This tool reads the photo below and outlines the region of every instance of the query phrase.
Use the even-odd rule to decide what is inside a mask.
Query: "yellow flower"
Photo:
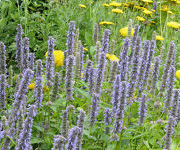
[[[177,70],[175,74],[176,77],[179,81],[180,79],[180,70]]]
[[[157,35],[156,38],[156,40],[163,41],[165,39],[161,36]]]
[[[49,89],[45,84],[43,87],[43,92],[45,92],[49,91]]]
[[[120,9],[112,9],[112,12],[120,14],[122,14],[124,12]]]
[[[168,22],[167,25],[169,27],[175,28],[176,29],[180,28],[180,23],[176,22]]]
[[[112,54],[106,54],[106,58],[110,60],[111,61],[119,61],[119,58],[116,56]]]
[[[143,13],[148,15],[152,15],[152,11],[150,11],[146,9],[143,11]]]
[[[140,0],[143,2],[149,3],[153,3],[153,1],[151,0]]]
[[[105,7],[109,7],[111,5],[104,3],[103,6]]]
[[[113,22],[109,22],[105,21],[103,22],[99,22],[99,25],[114,25],[114,23]]]
[[[35,83],[34,82],[28,85],[29,90],[30,88],[32,91],[35,87]]]
[[[141,9],[144,10],[146,8],[138,6],[134,6],[134,8],[141,10]]]
[[[128,27],[126,27],[119,30],[119,31],[122,36],[126,37],[128,33]],[[132,37],[134,33],[134,29],[132,29],[131,35]]]
[[[144,22],[146,20],[142,17],[138,16],[135,18],[140,21]]]
[[[87,8],[85,5],[81,4],[78,5],[82,8]]]
[[[119,3],[114,1],[108,4],[111,6],[119,7],[123,4],[121,3]]]
[[[82,48],[86,51],[88,51],[88,49],[86,48]]]
[[[84,73],[81,73],[81,78],[85,77],[84,76]]]
[[[168,14],[173,14],[173,12],[171,11],[167,11]]]
[[[56,65],[57,66],[63,66],[64,54],[64,52],[60,50],[55,50],[53,51],[54,57],[54,62]],[[45,55],[46,57],[47,55],[47,51]]]

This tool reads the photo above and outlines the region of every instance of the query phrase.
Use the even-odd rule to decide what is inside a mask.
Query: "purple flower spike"
[[[17,48],[16,52],[16,56],[17,64],[21,71],[23,68],[23,40],[22,39],[23,31],[22,27],[19,23],[17,27],[16,30],[17,28],[16,43],[16,48]]]
[[[28,64],[29,66],[29,61],[28,63],[29,57],[29,38],[25,37],[23,41],[24,41],[23,54],[23,71],[29,67]],[[31,67],[30,69],[32,70]]]
[[[51,87],[53,83],[54,71],[54,66],[55,68],[54,63],[54,53],[53,55],[54,47],[54,39],[51,37],[49,37],[48,44],[48,50],[46,60],[46,74],[47,86],[50,87]]]
[[[0,109],[5,109],[6,107],[6,79],[5,74],[1,74],[0,77]]]
[[[80,131],[77,136],[76,141],[76,145],[75,150],[81,150],[82,141],[83,135],[84,123],[85,119],[85,115],[86,115],[84,111],[82,110],[81,110],[79,115],[78,118],[77,125],[80,129]]]
[[[14,148],[17,150],[29,150],[33,147],[31,147],[30,139],[31,141],[31,136],[33,121],[33,119],[36,115],[36,111],[35,113],[36,107],[37,106],[33,105],[29,108],[29,113],[28,111],[27,116],[23,125],[23,128],[19,136],[18,142],[16,147]]]
[[[6,77],[7,72],[6,63],[6,53],[5,46],[3,42],[0,42],[0,74],[4,74]]]
[[[55,135],[54,138],[53,148],[50,150],[64,150],[64,145],[66,140],[63,136],[59,135]]]
[[[90,116],[90,126],[93,126],[96,121],[96,119],[98,112],[98,106],[100,99],[99,95],[94,93],[91,101],[92,101],[91,109]]]
[[[73,71],[74,61],[74,57],[75,56],[72,55],[68,56],[66,70],[65,86],[65,91],[67,101],[68,100],[73,100]]]
[[[75,31],[75,22],[74,21],[70,21],[69,26],[69,28],[67,38],[67,44],[66,42],[67,46],[67,59],[69,56],[74,54],[74,45]]]
[[[109,126],[111,124],[112,120],[112,114],[110,109],[109,108],[105,108],[104,115],[104,122],[106,126]],[[110,133],[110,127],[105,127],[105,133],[108,134]]]
[[[68,143],[66,145],[66,150],[73,150],[73,147],[74,149],[76,145],[75,141],[77,136],[81,129],[78,127],[76,126],[70,130],[68,137]]]
[[[146,111],[147,107],[146,102],[146,95],[144,94],[142,94],[142,96],[139,109],[139,125],[143,125],[145,119],[146,113],[147,109]]]
[[[122,81],[124,82],[121,82],[121,86],[120,99],[119,97],[120,101],[118,105],[118,108],[115,115],[115,120],[114,125],[113,134],[120,133],[122,131],[123,123],[124,113],[126,105],[126,103],[127,99],[126,101],[127,93],[127,85],[126,81]]]
[[[117,75],[114,83],[114,89],[112,98],[113,110],[113,114],[115,114],[117,110],[119,102],[120,94],[121,87],[120,80],[121,82],[120,75]]]

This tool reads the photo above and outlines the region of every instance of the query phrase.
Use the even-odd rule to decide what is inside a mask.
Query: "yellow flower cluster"
[[[163,41],[165,39],[161,36],[157,35],[156,38],[156,40]]]
[[[153,3],[153,1],[151,0],[140,0],[143,2],[149,3]]]
[[[108,4],[111,6],[118,7],[122,6],[122,3],[116,2],[114,1]]]
[[[85,50],[83,51],[88,51],[88,49],[86,48],[82,48]]]
[[[175,28],[176,29],[180,28],[180,23],[176,22],[168,22],[167,25],[169,27]]]
[[[34,82],[32,83],[27,87],[32,90],[35,88],[35,83]]]
[[[177,70],[175,74],[176,77],[179,81],[180,79],[180,70]]]
[[[125,27],[119,30],[119,31],[122,36],[126,37],[128,34],[128,27]],[[131,34],[132,37],[134,33],[134,29],[132,29]]]
[[[152,11],[150,11],[146,9],[144,9],[143,13],[148,15],[152,15]]]
[[[34,90],[35,86],[35,83],[33,82],[27,87],[31,90]],[[43,92],[45,92],[49,91],[49,89],[45,84],[43,87]]]
[[[145,20],[145,18],[138,16],[137,15],[136,19],[142,22],[146,21]]]
[[[180,0],[171,0],[173,2],[177,2],[175,3],[180,4]]]
[[[115,13],[122,14],[124,12],[120,9],[112,9],[112,12]]]
[[[115,23],[111,22],[106,21],[102,22],[99,22],[99,25],[113,25]]]
[[[103,6],[108,7],[111,5],[104,3]]]
[[[54,57],[54,62],[56,66],[63,66],[64,54],[64,52],[60,50],[55,50],[53,51]],[[45,55],[46,57],[47,55],[47,51]]]
[[[79,4],[79,7],[83,8],[87,8],[85,5],[81,4]]]
[[[106,58],[110,60],[111,61],[119,61],[119,58],[116,56],[112,54],[106,54]]]

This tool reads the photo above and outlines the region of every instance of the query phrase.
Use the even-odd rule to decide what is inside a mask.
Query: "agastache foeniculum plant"
[[[173,36],[174,41],[169,41],[169,33],[160,32],[158,27],[154,32],[152,24],[152,30],[148,32],[143,28],[149,29],[151,25],[146,26],[149,23],[157,25],[156,20],[159,14],[159,3],[154,2],[154,7],[157,10],[152,10],[152,5],[148,3],[148,10],[145,9],[144,0],[139,7],[139,0],[134,7],[133,2],[115,2],[103,3],[101,6],[106,8],[102,9],[98,9],[99,5],[102,1],[95,1],[91,4],[80,4],[73,9],[71,18],[75,17],[74,12],[79,11],[78,22],[70,21],[69,26],[67,21],[69,13],[64,13],[67,18],[63,21],[62,17],[56,18],[59,14],[59,8],[54,13],[54,8],[60,6],[64,11],[72,5],[66,5],[65,2],[52,2],[52,7],[39,16],[34,16],[34,29],[31,30],[31,20],[27,19],[25,22],[21,19],[22,26],[19,24],[17,28],[17,35],[9,34],[4,38],[4,31],[1,36],[5,41],[0,42],[0,144],[0,150],[34,150],[38,149],[57,150],[116,149],[152,149],[178,149],[178,127],[180,119],[180,94],[179,85],[180,73],[178,59],[178,54],[179,45],[175,45],[178,32],[173,35],[174,29],[170,30]],[[95,23],[92,19],[86,21],[87,17],[94,16],[98,21],[100,16],[91,14],[102,11],[108,11],[112,8],[112,13],[107,13],[107,19],[112,14],[117,17],[125,16],[124,6],[127,6],[126,11],[132,8],[133,12],[137,9],[141,8],[144,14],[152,12],[152,23],[147,17],[141,26],[132,24],[136,21],[131,18],[123,30],[116,26],[119,19],[113,22],[99,22]],[[18,18],[8,10],[9,17],[1,19],[1,27],[3,30],[3,21],[7,19],[7,29],[10,29],[8,18],[15,16],[17,22]],[[31,11],[25,9],[25,16],[31,17],[35,10]],[[9,37],[14,38],[16,35],[16,43],[11,43],[5,40]],[[37,30],[36,18],[42,22],[37,25],[42,31]],[[20,9],[24,10],[24,6],[18,3]],[[83,14],[88,14],[83,19],[83,24],[81,18]],[[168,4],[172,4],[169,2],[164,2],[162,6]],[[167,35],[165,39],[158,35]],[[67,29],[61,30],[65,24]],[[91,34],[88,33],[90,25]],[[61,33],[55,32],[57,28]],[[36,37],[39,41],[38,45],[36,42]],[[51,19],[50,24],[45,24]],[[121,20],[124,25],[126,20]],[[6,3],[9,7],[8,1],[0,4]],[[94,12],[94,6],[98,7]],[[117,13],[123,12],[123,16]],[[45,33],[44,28],[49,29]],[[25,28],[23,33],[22,25]],[[68,4],[73,4],[73,0]],[[162,18],[165,13],[161,13]],[[95,28],[93,33],[93,23]],[[11,25],[13,30],[14,23]],[[163,24],[163,18],[160,22]],[[35,38],[32,37],[35,32]],[[50,16],[48,12],[52,12]],[[139,16],[142,21],[144,19]],[[176,2],[171,2],[175,5]],[[122,7],[117,8],[117,5]]]

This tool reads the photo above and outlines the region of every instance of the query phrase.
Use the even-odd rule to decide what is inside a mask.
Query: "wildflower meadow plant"
[[[180,118],[180,108],[179,89],[180,78],[179,45],[178,40],[180,27],[179,22],[180,18],[178,14],[179,1],[172,0],[160,2],[150,0],[128,1],[115,2],[93,1],[80,4],[75,0],[69,2],[56,0],[50,3],[37,1],[37,8],[29,1],[15,3],[7,1],[0,1],[1,25],[0,46],[0,144],[0,149],[5,150],[15,149],[19,150],[42,149],[62,150],[101,149],[169,149],[178,149],[180,139],[178,135],[178,130]],[[12,32],[17,26],[17,32]]]

